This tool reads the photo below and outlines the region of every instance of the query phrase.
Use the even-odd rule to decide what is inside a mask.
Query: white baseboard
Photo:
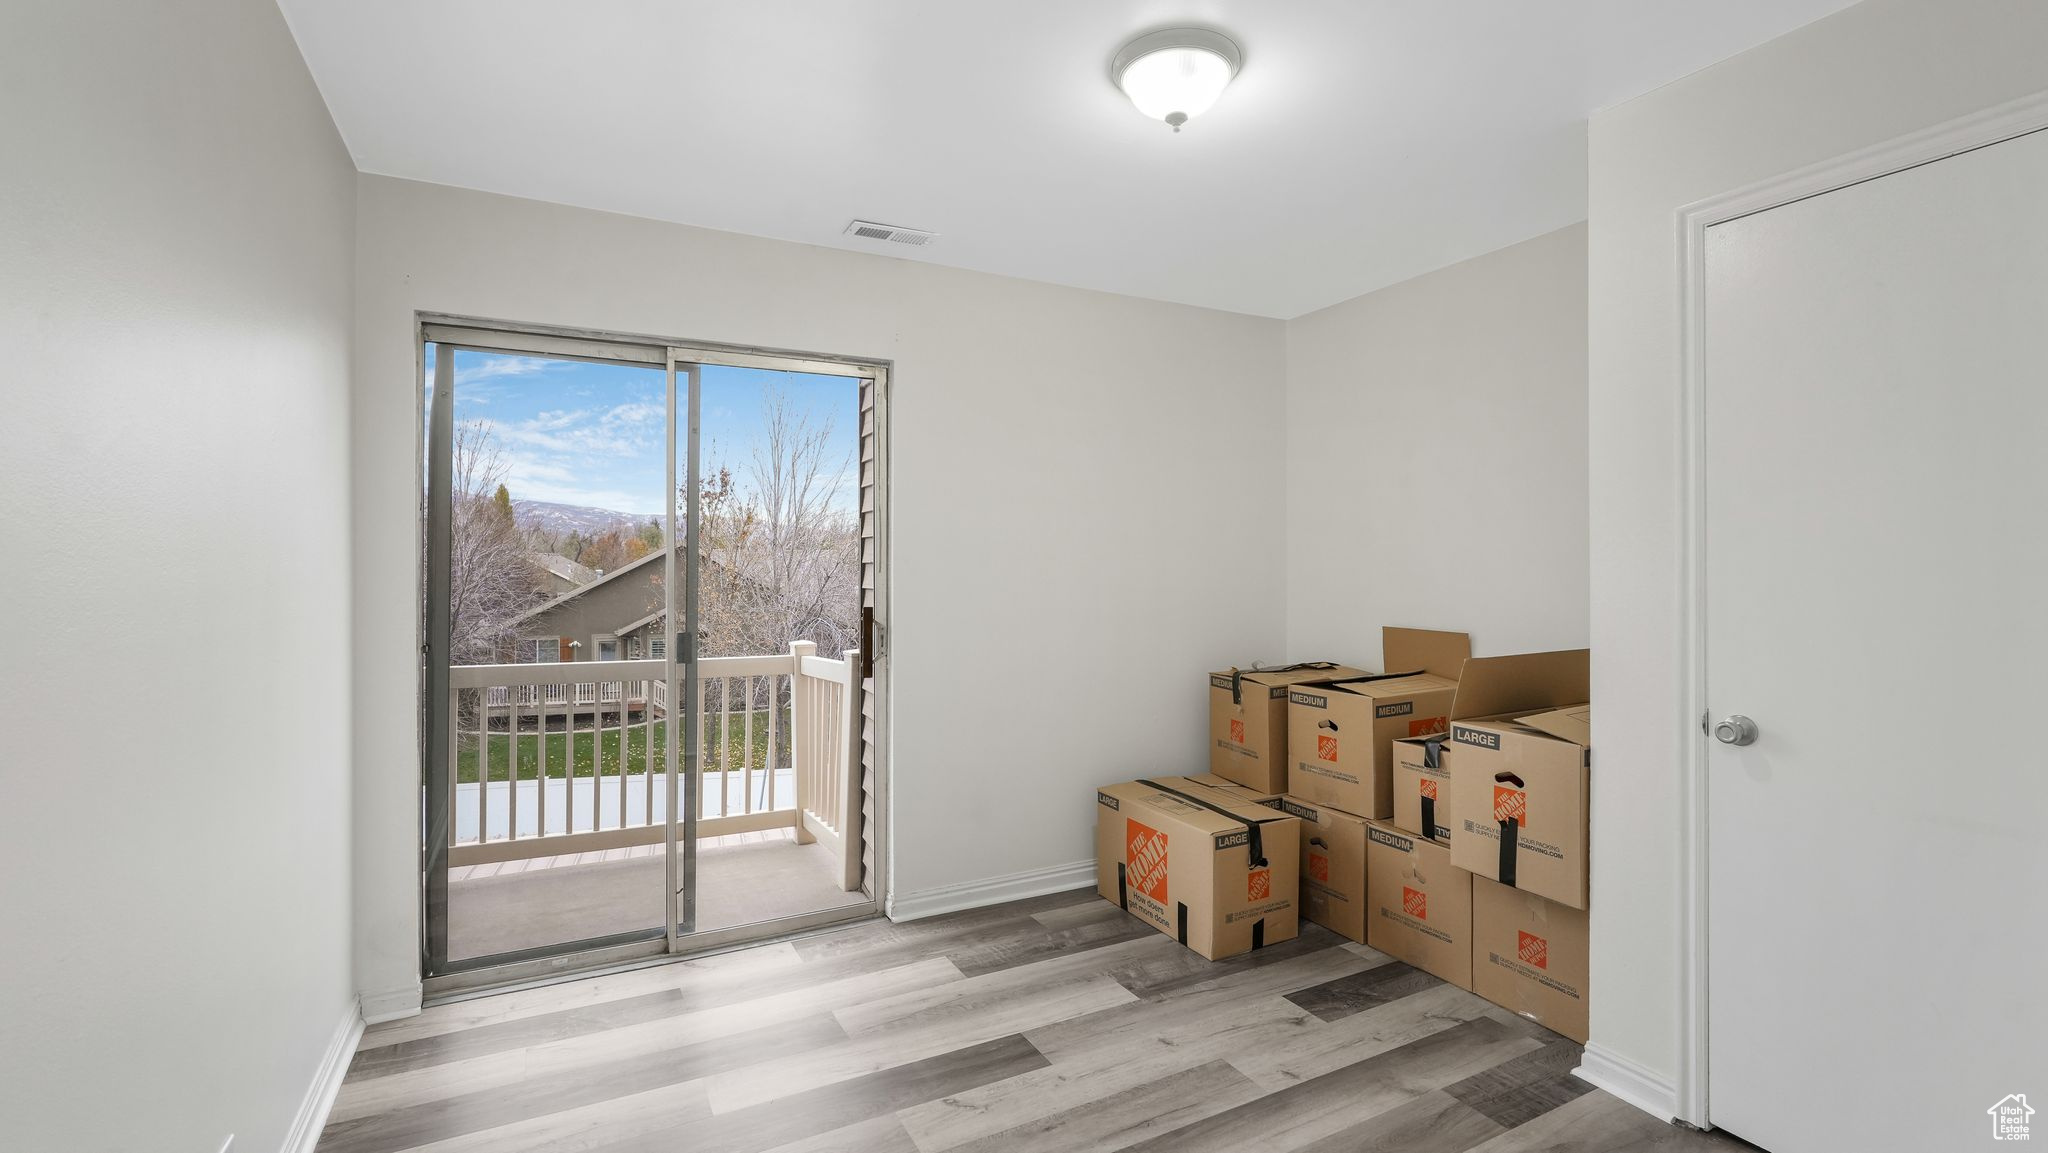
[[[1096,862],[1089,859],[1050,867],[905,893],[892,893],[887,905],[887,915],[894,921],[908,921],[1015,900],[1094,886],[1096,879]]]
[[[1581,1062],[1574,1072],[1576,1076],[1663,1121],[1672,1121],[1678,1117],[1675,1082],[1627,1057],[1622,1056],[1593,1043],[1584,1046]]]
[[[416,983],[398,989],[375,992],[365,992],[360,995],[361,1011],[365,1024],[373,1025],[416,1015],[422,1011],[422,986]]]
[[[282,1147],[282,1153],[314,1153],[364,1028],[364,1023],[359,1004],[351,1002],[327,1048],[297,1112]]]

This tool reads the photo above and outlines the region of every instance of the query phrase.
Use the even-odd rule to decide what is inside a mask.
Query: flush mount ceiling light
[[[1111,67],[1111,79],[1143,114],[1168,123],[1177,133],[1188,120],[1209,109],[1238,72],[1242,57],[1237,44],[1219,33],[1205,29],[1175,28],[1151,33],[1130,42],[1116,55]]]

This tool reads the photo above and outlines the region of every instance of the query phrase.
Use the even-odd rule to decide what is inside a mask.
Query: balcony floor
[[[450,869],[447,955],[459,960],[655,928],[663,923],[665,869],[660,845],[645,847]],[[793,829],[706,838],[698,846],[697,927],[701,932],[798,914],[865,904],[862,894],[842,891],[834,879],[838,862],[824,846],[795,844]]]

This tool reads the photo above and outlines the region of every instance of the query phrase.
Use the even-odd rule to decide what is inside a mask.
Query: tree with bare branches
[[[502,484],[505,470],[501,453],[483,422],[468,422],[455,427],[453,439],[451,501],[451,659],[458,666],[499,660],[510,621],[537,602],[540,582],[512,513],[509,494]]]
[[[701,549],[700,610],[706,655],[739,655],[784,652],[793,641],[812,640],[822,655],[836,657],[857,643],[860,561],[858,516],[834,504],[837,486],[852,463],[850,455],[833,455],[834,419],[816,420],[779,388],[770,385],[763,398],[764,422],[745,467],[743,486],[727,465],[713,467],[700,496]]]

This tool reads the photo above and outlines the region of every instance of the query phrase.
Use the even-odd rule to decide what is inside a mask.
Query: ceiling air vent
[[[921,230],[893,226],[858,220],[853,220],[846,229],[844,234],[871,240],[885,241],[915,246],[924,246],[936,240],[937,234]]]

